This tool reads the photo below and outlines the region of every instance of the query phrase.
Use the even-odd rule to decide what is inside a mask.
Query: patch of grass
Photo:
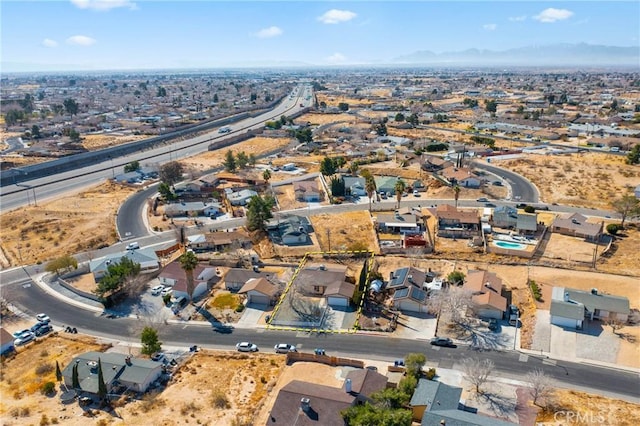
[[[213,308],[224,309],[231,309],[235,310],[240,305],[240,301],[238,296],[234,294],[230,293],[223,293],[217,295],[213,300],[209,302],[209,307]]]
[[[212,391],[212,401],[213,405],[217,408],[223,409],[227,409],[230,408],[230,404],[228,399],[225,393],[221,391],[217,390],[219,391]]]

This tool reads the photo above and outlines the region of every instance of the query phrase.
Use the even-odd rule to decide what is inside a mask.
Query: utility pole
[[[328,248],[329,253],[331,250],[330,232],[330,229],[327,229]]]

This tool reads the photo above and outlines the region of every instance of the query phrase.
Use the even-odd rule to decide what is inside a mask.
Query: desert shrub
[[[433,380],[436,375],[436,369],[434,368],[429,368],[424,374],[425,377],[429,380]]]
[[[609,234],[613,235],[617,235],[617,234],[621,229],[622,231],[622,226],[619,224],[613,223],[606,225],[606,230]]]
[[[241,304],[240,304],[235,308],[235,312],[241,312],[245,309],[245,305]]]
[[[193,413],[194,413],[201,410],[201,407],[196,404],[193,401],[188,403],[183,404],[180,411],[183,416],[188,414],[191,413],[193,418]]]
[[[40,357],[47,357],[49,354],[47,350],[45,349],[43,349],[40,353]]]
[[[212,393],[212,401],[213,405],[217,408],[223,409],[231,407],[228,399],[226,395],[221,391],[215,391],[213,392]]]
[[[49,381],[44,383],[41,387],[41,393],[45,395],[50,395],[54,393],[55,391],[55,383],[51,381]]]
[[[54,371],[55,367],[51,364],[42,364],[37,367],[36,367],[35,371],[36,375],[40,375],[39,376],[47,374]]]
[[[261,375],[260,380],[262,384],[266,384],[267,383],[267,379],[263,376],[262,377]]]
[[[542,301],[542,295],[540,287],[537,284],[534,280],[529,280],[529,285],[533,294],[534,298],[538,301]]]
[[[107,419],[101,419],[96,422],[96,426],[107,426],[108,424],[108,423]]]
[[[48,417],[46,414],[42,414],[40,421],[40,426],[46,426],[50,424],[50,422]]]

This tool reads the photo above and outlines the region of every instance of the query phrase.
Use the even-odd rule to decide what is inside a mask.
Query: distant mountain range
[[[640,46],[627,47],[581,44],[558,44],[522,47],[502,51],[471,49],[462,51],[437,53],[430,51],[420,51],[397,57],[390,61],[394,64],[470,66],[510,65],[515,66],[551,66],[555,65],[574,66],[580,65],[601,66],[631,66],[640,67]]]

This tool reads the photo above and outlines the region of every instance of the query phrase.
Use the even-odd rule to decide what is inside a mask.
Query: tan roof
[[[453,206],[445,204],[437,206],[436,213],[439,218],[450,220],[457,220],[461,223],[478,223],[479,220],[477,212],[473,211],[474,212],[460,211]]]
[[[14,340],[13,336],[3,328],[0,328],[0,346],[5,344],[9,342],[13,342]]]
[[[579,213],[574,213],[566,217],[558,217],[553,221],[552,228],[561,228],[580,233],[581,234],[594,237],[602,232],[602,223],[592,223],[586,222],[587,218]]]
[[[355,289],[355,285],[344,281],[336,281],[329,284],[324,292],[324,296],[342,296],[346,298],[350,298],[353,296]]]
[[[495,273],[479,270],[469,270],[463,288],[474,293],[483,293],[491,290],[501,295],[503,284],[500,278]]]
[[[498,309],[503,312],[506,311],[507,301],[504,297],[497,293],[492,291],[489,291],[482,294],[472,296],[472,302],[477,305],[482,306],[489,306]]]
[[[252,278],[248,280],[238,292],[239,293],[246,293],[252,290],[263,294],[271,297],[275,295],[278,290],[277,286],[276,286],[264,278],[262,277],[260,278]]]

